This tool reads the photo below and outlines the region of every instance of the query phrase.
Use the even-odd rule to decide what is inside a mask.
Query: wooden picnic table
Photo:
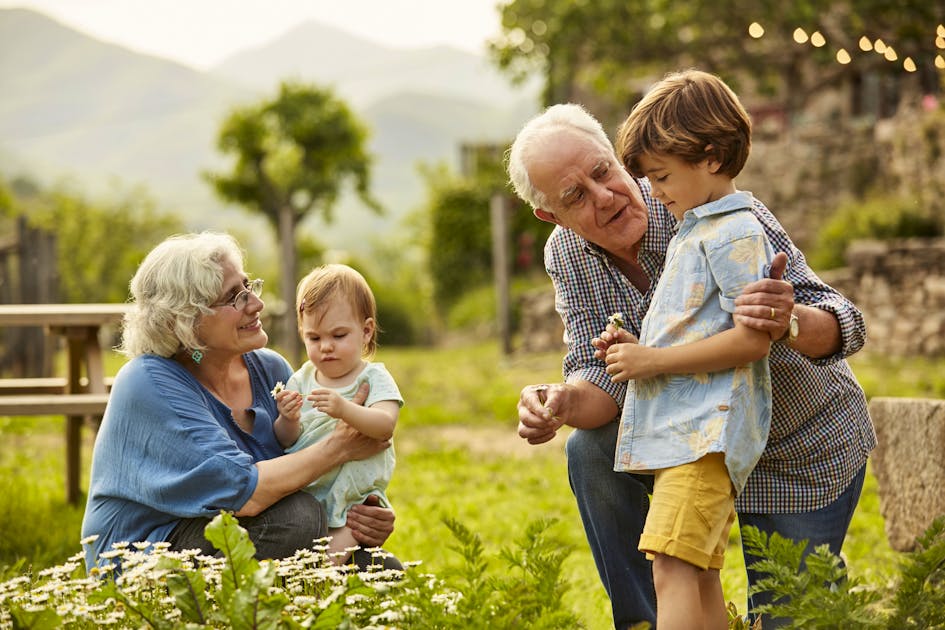
[[[0,328],[32,326],[42,327],[50,334],[64,337],[67,345],[67,366],[65,378],[0,379],[0,415],[64,415],[66,419],[66,495],[69,503],[77,503],[79,496],[81,441],[81,428],[87,419],[100,418],[107,402],[108,386],[104,371],[103,354],[99,336],[102,327],[119,323],[131,305],[125,304],[104,303],[100,304],[26,304],[0,305]]]

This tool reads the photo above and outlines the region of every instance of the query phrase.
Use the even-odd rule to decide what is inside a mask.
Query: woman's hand
[[[378,498],[371,494],[363,504],[352,506],[348,511],[346,525],[350,528],[355,539],[364,547],[381,547],[394,530],[395,513],[392,509],[380,507]]]
[[[365,459],[383,451],[391,445],[391,440],[379,440],[368,437],[342,420],[338,420],[334,430],[327,439],[331,441],[332,448],[337,448],[342,462]]]

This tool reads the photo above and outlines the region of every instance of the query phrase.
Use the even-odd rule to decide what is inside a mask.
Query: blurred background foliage
[[[772,165],[774,172],[804,173],[797,196],[834,188],[821,207],[798,201],[809,213],[792,218],[783,197],[765,193],[782,178],[765,173],[753,189],[770,204],[818,270],[843,265],[843,249],[855,237],[941,236],[945,217],[945,116],[939,103],[945,71],[935,66],[945,47],[942,3],[914,0],[891,3],[868,0],[781,3],[770,0],[703,1],[515,0],[498,5],[503,29],[489,44],[490,59],[512,79],[543,78],[543,102],[581,101],[612,130],[651,83],[668,71],[693,65],[720,74],[735,86],[756,115],[756,151],[749,163],[768,164],[764,147],[798,146],[810,124],[818,122],[828,135],[865,132],[867,149],[847,165],[828,157],[791,156],[788,166]],[[457,334],[495,334],[497,322],[489,204],[496,193],[509,195],[503,165],[506,144],[482,146],[459,173],[442,163],[418,163],[426,190],[425,199],[393,230],[362,235],[370,244],[369,254],[336,251],[313,230],[295,232],[296,273],[329,260],[356,265],[373,283],[381,311],[382,343],[394,345],[427,344]],[[63,184],[43,189],[23,177],[0,181],[0,209],[5,234],[16,216],[54,231],[58,238],[62,301],[125,301],[128,281],[146,250],[171,233],[205,228],[160,212],[146,190],[129,187],[103,199],[87,196],[77,185]],[[552,226],[536,220],[527,206],[511,201],[509,232],[511,291],[515,296],[532,288],[551,289],[542,264],[542,246]],[[264,120],[280,102],[288,107],[309,93],[343,108],[328,89],[294,82],[219,121],[220,151],[229,151],[228,138],[265,135],[246,118]],[[267,185],[240,175],[261,157],[260,142],[240,144],[237,167],[228,175],[208,175],[207,184],[248,210],[262,210]],[[279,261],[283,238],[272,247],[247,250],[247,270],[266,279],[267,310],[274,317],[286,311],[284,268]],[[271,181],[315,181],[323,162],[305,159],[304,152],[280,152],[293,158],[273,161],[265,172]],[[370,157],[357,151],[350,171],[370,207]],[[337,188],[328,187],[325,205],[312,214],[327,226]],[[818,104],[830,91],[845,91],[846,104],[826,107]],[[286,196],[283,202],[312,202],[321,184],[311,194]],[[842,48],[852,55],[851,63],[838,63],[837,51]],[[265,206],[273,227],[277,225],[276,205]],[[764,29],[761,38],[748,33],[753,23]],[[895,46],[896,58],[874,53]],[[894,125],[880,143],[880,126]],[[359,129],[360,121],[347,114],[351,129]],[[813,45],[815,32],[830,44]],[[770,129],[770,112],[781,127]],[[242,240],[238,224],[229,231]],[[798,238],[808,228],[814,237]],[[913,59],[914,72],[903,64]]]

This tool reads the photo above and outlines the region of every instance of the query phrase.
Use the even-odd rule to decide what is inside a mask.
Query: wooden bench
[[[0,378],[0,396],[27,394],[63,394],[68,392],[68,380],[63,377],[35,377],[31,378]],[[104,381],[106,391],[110,391],[114,378],[105,376]]]
[[[0,416],[55,415],[65,416],[66,420],[65,434],[66,468],[66,500],[71,504],[77,504],[80,496],[79,480],[81,467],[81,451],[82,427],[87,421],[95,430],[106,408],[109,393],[55,393],[64,391],[59,383],[50,382],[60,379],[0,379],[7,380],[8,384],[34,391],[44,388],[52,388],[50,393],[25,393],[0,395]],[[12,380],[32,381],[28,383],[10,384]]]
[[[67,345],[65,378],[22,378],[0,379],[0,416],[59,415],[66,417],[66,495],[69,502],[75,504],[80,500],[79,479],[80,475],[81,429],[86,423],[95,429],[104,412],[111,383],[105,376],[101,341],[99,337],[102,327],[119,323],[130,308],[130,304],[1,304],[0,309],[0,328],[21,326],[42,327],[48,334],[63,338]]]
[[[108,394],[83,393],[76,394],[54,393],[36,393],[34,394],[15,394],[0,396],[0,416],[52,415],[75,416],[101,416],[104,412],[108,398]]]

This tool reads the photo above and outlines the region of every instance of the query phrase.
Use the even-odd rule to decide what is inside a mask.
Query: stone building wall
[[[929,239],[901,239],[885,241],[855,241],[847,250],[847,267],[820,274],[822,279],[851,299],[863,312],[867,327],[867,350],[891,356],[945,356],[945,238]]]

